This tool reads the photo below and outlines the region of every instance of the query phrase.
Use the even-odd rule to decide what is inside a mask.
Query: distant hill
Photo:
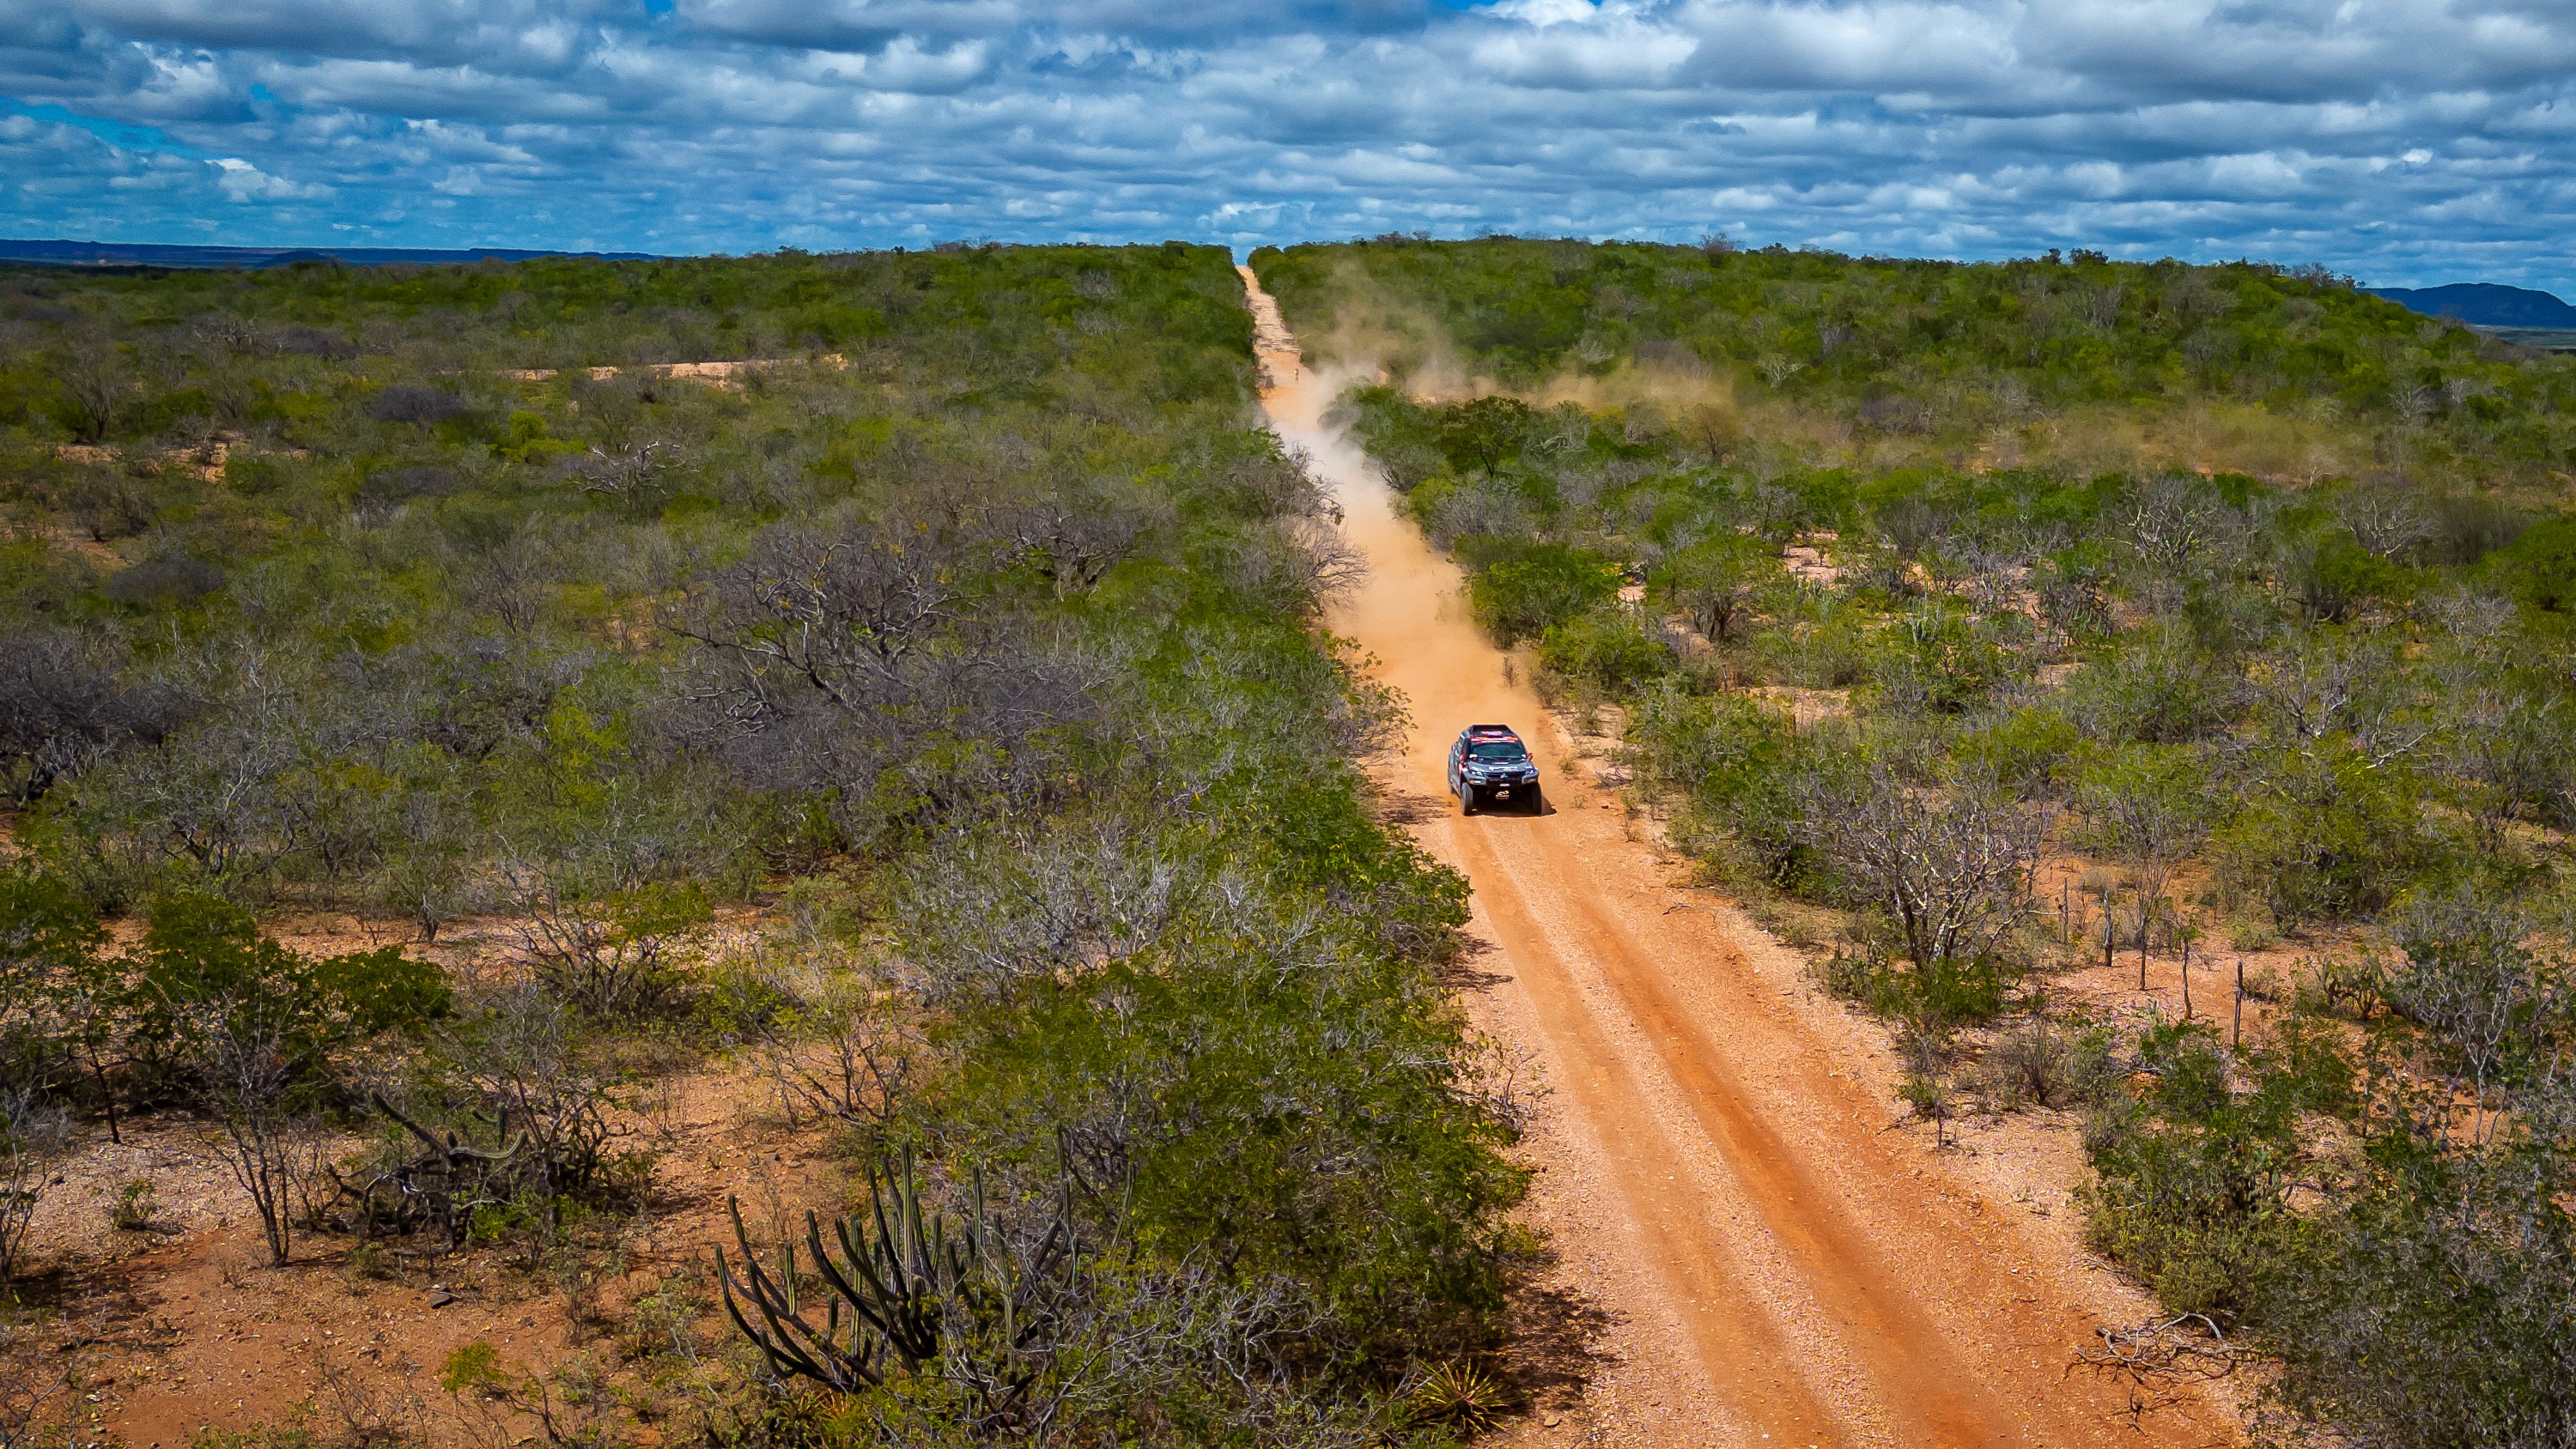
[[[2420,289],[2374,288],[2365,290],[2426,315],[2448,317],[2474,326],[2537,329],[2576,329],[2576,309],[2552,293],[2497,284],[2467,283]]]
[[[272,248],[79,242],[62,240],[0,240],[0,264],[13,262],[72,267],[154,267],[188,269],[268,269],[305,261],[335,261],[351,265],[418,264],[459,264],[491,258],[506,261],[571,256],[610,260],[646,260],[650,253],[575,253],[497,248],[435,249],[341,247]]]

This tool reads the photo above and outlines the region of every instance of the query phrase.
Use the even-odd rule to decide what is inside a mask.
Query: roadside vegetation
[[[594,1347],[532,1358],[479,1341],[436,1365],[441,1412],[394,1413],[326,1364],[320,1405],[266,1438],[396,1440],[654,1444],[672,1432],[743,1444],[1439,1443],[1493,1402],[1473,1359],[1494,1341],[1521,1178],[1437,978],[1464,917],[1464,885],[1372,815],[1357,766],[1397,716],[1315,623],[1346,565],[1313,484],[1253,415],[1250,326],[1225,254],[1180,245],[217,273],[0,273],[0,777],[14,808],[0,903],[0,1270],[15,1277],[8,1412],[80,1413],[44,1336],[85,1282],[26,1232],[61,1164],[143,1124],[190,1123],[282,1274],[334,1260],[355,1278],[481,1253],[590,1301],[618,1226],[669,1194],[636,1105],[654,1082],[707,1072],[830,1134],[855,1189],[775,1218],[747,1204],[713,1258],[672,1276]],[[149,1183],[119,1200],[136,1225],[154,1214]]]
[[[1820,982],[1892,1023],[1910,1105],[1937,1135],[1967,1112],[2066,1109],[2092,1159],[2091,1240],[2159,1295],[2175,1319],[2114,1346],[2134,1371],[2225,1368],[2249,1341],[2281,1363],[2270,1412],[2392,1447],[2561,1443],[2576,1417],[2576,930],[2576,517],[2568,513],[2576,365],[2408,313],[2331,277],[2258,266],[2118,265],[2086,253],[1989,266],[1508,238],[1445,244],[1398,238],[1253,256],[1292,325],[1358,374],[1340,407],[1416,520],[1467,569],[1476,617],[1581,721],[1598,721],[1669,837],[1815,957]],[[2251,955],[2278,962],[2239,986],[2218,963]]]

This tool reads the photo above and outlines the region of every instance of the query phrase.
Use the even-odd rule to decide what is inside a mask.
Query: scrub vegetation
[[[2250,265],[2114,264],[2089,253],[1986,266],[1509,238],[1445,244],[1398,238],[1254,255],[1291,324],[1361,371],[1340,405],[1414,518],[1467,569],[1477,618],[1578,714],[1614,720],[1621,759],[1672,840],[1815,950],[1819,981],[1892,1022],[1910,1103],[1938,1131],[1965,1111],[2070,1109],[2091,1158],[2090,1235],[2176,1315],[2125,1350],[2138,1373],[2224,1365],[2250,1341],[2280,1363],[2270,1412],[2387,1446],[2564,1444],[2576,1419],[2576,948],[2576,517],[2567,512],[2576,364],[2408,313],[2329,276]],[[2250,982],[2250,1022],[2210,955],[2281,959]],[[2173,1010],[2175,970],[2198,954],[2198,1010]],[[2118,987],[2154,957],[2163,997]]]
[[[1485,1398],[1442,1394],[1494,1340],[1521,1178],[1437,978],[1464,917],[1464,885],[1374,816],[1356,765],[1398,716],[1315,622],[1346,564],[1314,486],[1253,413],[1250,326],[1226,255],[1177,244],[664,261],[0,277],[0,776],[14,809],[0,913],[0,1271],[17,1273],[10,1411],[79,1413],[52,1384],[69,1357],[16,1353],[81,1312],[81,1278],[26,1232],[58,1167],[113,1136],[172,1121],[201,1124],[279,1274],[485,1254],[586,1292],[578,1252],[667,1191],[633,1113],[654,1079],[709,1072],[832,1132],[856,1189],[781,1228],[747,1207],[722,1247],[593,1348],[534,1361],[480,1341],[431,1366],[449,1411],[428,1418],[312,1407],[259,1442],[356,1441],[849,1444],[1440,1443]],[[391,945],[305,945],[315,921],[352,923]],[[120,1232],[153,1220],[148,1183],[119,1199]]]

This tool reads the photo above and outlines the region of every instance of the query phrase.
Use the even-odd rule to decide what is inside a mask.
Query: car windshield
[[[1471,744],[1468,751],[1469,757],[1481,761],[1517,762],[1526,758],[1526,753],[1522,744],[1516,741],[1488,741]]]

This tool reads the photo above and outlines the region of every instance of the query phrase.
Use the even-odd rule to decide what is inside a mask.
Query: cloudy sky
[[[0,0],[0,235],[131,241],[532,246],[690,252],[915,244],[949,238],[1203,239],[1242,245],[1402,230],[1736,239],[1915,255],[1988,257],[2091,244],[2118,255],[2322,261],[2379,285],[2496,279],[2576,292],[2576,0],[1523,0],[1459,7],[1427,0],[390,0]]]

